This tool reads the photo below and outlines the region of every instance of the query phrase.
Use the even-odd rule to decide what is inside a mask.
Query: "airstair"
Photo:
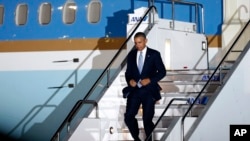
[[[182,70],[169,71],[166,77],[161,80],[160,84],[163,89],[161,92],[162,98],[155,106],[155,113],[154,120],[155,124],[165,109],[172,100],[174,100],[167,111],[162,118],[153,132],[154,140],[160,140],[163,135],[167,130],[171,123],[178,117],[183,116],[202,88],[207,80],[206,77],[211,74],[209,71],[195,70],[188,70],[180,71]],[[124,75],[124,69],[114,81],[111,86],[105,94],[105,96],[98,102],[99,110],[99,117],[95,119],[96,114],[94,110],[91,115],[83,120],[93,123],[93,126],[88,128],[84,130],[77,130],[72,134],[71,141],[79,140],[88,137],[82,133],[88,129],[93,129],[96,127],[100,127],[101,129],[96,128],[95,130],[89,131],[86,133],[93,134],[99,130],[100,134],[100,140],[105,141],[132,140],[133,140],[124,122],[124,114],[126,106],[126,99],[123,98],[121,92],[122,88],[126,86]],[[214,80],[213,84],[202,95],[199,100],[195,105],[193,110],[189,114],[188,118],[196,118],[200,113],[203,109],[209,99],[220,84],[220,80]],[[146,138],[144,133],[142,119],[142,108],[138,112],[137,118],[139,123],[140,133],[140,139],[145,139]],[[79,128],[87,124],[83,121],[83,125],[77,127]],[[101,125],[96,126],[97,122]]]
[[[211,99],[215,99],[219,92],[222,86],[226,83],[225,78],[228,77],[228,73],[233,70],[231,69],[240,55],[249,40],[249,36],[248,37],[239,42],[241,49],[233,49],[234,44],[225,54],[225,56],[216,68],[210,69],[207,63],[202,61],[202,59],[198,60],[204,65],[200,66],[192,62],[190,66],[179,69],[177,68],[181,66],[174,66],[174,69],[167,69],[167,74],[159,83],[162,88],[161,94],[162,98],[155,106],[155,112],[154,121],[156,125],[155,129],[152,134],[154,140],[172,140],[170,141],[184,140],[185,136],[188,132],[189,128],[193,127],[193,123],[203,114],[206,108],[212,104]],[[122,97],[122,88],[126,86],[124,75],[126,66],[126,59],[119,58],[118,56],[126,44],[132,43],[132,35],[137,31],[145,31],[148,35],[148,36],[153,38],[156,26],[149,20],[145,27],[142,25],[150,11],[156,7],[152,6],[147,11],[141,18],[139,22],[134,29],[131,29],[128,39],[114,57],[103,73],[91,89],[87,96],[83,100],[79,101],[66,118],[64,122],[55,135],[51,140],[68,140],[73,141],[84,140],[117,141],[121,140],[126,141],[133,140],[124,122],[124,114],[127,100]],[[143,128],[141,116],[143,111],[139,109],[137,117],[140,129],[140,137],[142,140],[146,139]],[[88,100],[91,98],[91,94],[96,88],[104,95],[94,100]],[[207,47],[201,43],[201,49],[203,49],[203,56],[207,57]],[[81,107],[86,107],[85,112],[87,116],[80,116]],[[249,30],[249,21],[246,27],[242,31]],[[171,62],[164,62],[171,67]],[[232,52],[237,52],[237,55],[232,55]],[[175,20],[177,28],[180,23],[176,22]],[[178,137],[172,137],[177,134]],[[115,58],[119,63],[115,62]],[[178,129],[178,133],[174,131]],[[168,24],[171,25],[171,20]],[[233,56],[229,57],[228,58],[229,54]],[[176,129],[177,125],[180,127]],[[244,33],[248,36],[247,32]],[[193,34],[188,32],[187,34]]]

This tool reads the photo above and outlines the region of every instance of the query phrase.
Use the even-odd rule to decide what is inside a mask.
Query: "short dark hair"
[[[141,37],[142,37],[146,39],[146,37],[145,33],[141,32],[137,32],[134,37],[134,38]]]

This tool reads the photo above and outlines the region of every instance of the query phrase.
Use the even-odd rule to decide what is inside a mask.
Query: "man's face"
[[[134,37],[134,42],[135,46],[139,52],[140,51],[143,50],[146,46],[147,41],[148,40],[142,37],[136,37],[135,39]]]

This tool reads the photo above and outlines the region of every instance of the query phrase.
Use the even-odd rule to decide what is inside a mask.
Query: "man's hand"
[[[130,86],[132,87],[136,87],[137,83],[134,79],[131,79],[129,82]]]
[[[140,82],[142,86],[146,86],[147,85],[151,82],[149,78],[144,78],[146,79],[142,79]]]

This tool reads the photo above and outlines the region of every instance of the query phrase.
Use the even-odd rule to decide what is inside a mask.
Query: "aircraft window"
[[[3,23],[4,11],[4,6],[2,5],[0,5],[0,25],[4,24]]]
[[[101,4],[100,0],[92,0],[88,5],[87,19],[89,23],[96,23],[100,21],[101,13]]]
[[[42,3],[39,8],[39,22],[41,25],[45,25],[50,23],[51,19],[51,4],[49,3]]]
[[[63,22],[66,24],[72,24],[75,20],[75,16],[77,7],[75,3],[71,2],[70,3],[66,3],[63,8]]]
[[[27,21],[28,9],[28,5],[26,4],[19,4],[16,9],[16,13],[14,14],[16,14],[15,19],[16,25],[25,25]]]

